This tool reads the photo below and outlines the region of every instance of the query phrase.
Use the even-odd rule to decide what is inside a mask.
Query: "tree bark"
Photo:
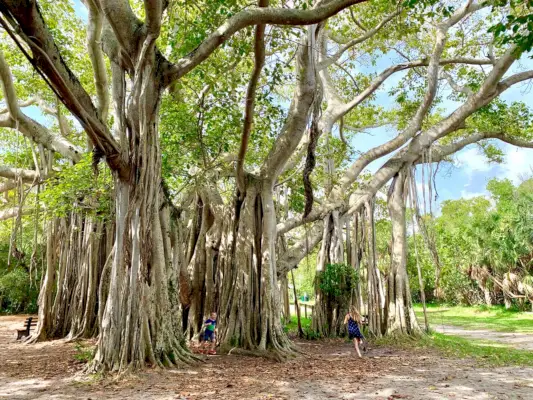
[[[406,265],[407,265],[407,243],[406,220],[405,203],[406,199],[407,179],[403,170],[392,182],[390,195],[388,201],[388,206],[392,223],[392,235],[391,266],[388,278],[387,298],[385,314],[386,318],[386,335],[397,335],[404,334],[409,335],[420,334],[420,329],[412,305],[411,295]]]

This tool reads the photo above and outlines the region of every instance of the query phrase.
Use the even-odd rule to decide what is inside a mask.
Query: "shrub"
[[[0,277],[0,310],[5,312],[12,313],[25,312],[32,313],[37,310],[37,304],[38,290],[35,285],[31,286],[30,277],[27,271],[21,267],[16,267],[16,268]]]

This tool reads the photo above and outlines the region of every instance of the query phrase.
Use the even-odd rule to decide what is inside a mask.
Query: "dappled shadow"
[[[2,342],[0,346],[10,349],[8,357],[0,350],[0,399],[29,400],[57,399],[61,400],[82,399],[136,400],[145,399],[173,400],[212,399],[302,399],[306,400],[339,399],[444,399],[448,398],[474,400],[494,398],[503,399],[529,399],[533,389],[533,368],[508,368],[488,369],[477,366],[472,360],[460,360],[444,358],[429,350],[395,350],[384,347],[371,349],[363,359],[356,358],[351,343],[342,340],[298,341],[301,350],[307,355],[282,364],[259,358],[235,356],[214,356],[206,358],[206,362],[190,368],[175,370],[149,370],[134,376],[125,376],[119,380],[105,379],[97,381],[76,373],[80,365],[75,363],[73,345],[58,341],[50,342],[37,346]],[[17,364],[4,364],[14,356],[17,362],[27,362],[42,366],[23,369]],[[40,358],[33,358],[36,351]],[[3,324],[0,316],[0,331]]]

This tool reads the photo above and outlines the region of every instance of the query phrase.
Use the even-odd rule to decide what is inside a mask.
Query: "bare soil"
[[[0,399],[152,399],[230,399],[304,399],[308,400],[339,399],[513,399],[533,399],[533,368],[519,368],[515,367],[487,369],[476,365],[474,361],[443,358],[439,354],[417,351],[399,351],[382,347],[370,349],[363,359],[356,359],[351,344],[341,340],[298,342],[306,355],[282,364],[262,359],[232,355],[210,356],[196,366],[179,370],[148,370],[133,376],[103,379],[88,377],[81,372],[83,364],[76,360],[76,345],[61,340],[31,345],[25,345],[14,340],[14,330],[22,327],[25,316],[0,317]]]

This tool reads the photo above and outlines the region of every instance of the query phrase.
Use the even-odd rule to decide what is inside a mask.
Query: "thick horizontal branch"
[[[289,271],[297,267],[301,260],[315,248],[322,239],[324,226],[322,222],[318,222],[308,231],[306,230],[304,234],[305,236],[283,254],[281,256],[278,261],[278,278],[285,276]]]
[[[244,10],[236,14],[228,20],[214,32],[196,49],[186,57],[180,60],[173,65],[168,72],[165,81],[167,85],[173,81],[180,78],[209,57],[216,49],[240,30],[249,26],[261,24],[284,25],[309,25],[321,22],[350,6],[361,3],[367,0],[334,0],[326,3],[315,8],[306,10],[275,8],[259,8]]]
[[[3,210],[0,210],[0,221],[2,221],[17,217],[19,214],[20,207],[16,207],[12,208]],[[23,208],[22,211],[22,215],[26,215],[31,214],[32,210],[27,208]]]
[[[1,182],[0,185],[0,193],[4,193],[5,192],[16,188],[17,186],[17,182],[13,180],[8,180],[10,181]]]
[[[483,140],[496,139],[517,147],[526,148],[533,148],[533,141],[529,141],[508,135],[503,132],[476,132],[456,142],[445,145],[433,145],[431,151],[431,159],[429,160],[420,158],[415,161],[416,164],[430,161],[431,162],[439,162],[456,153],[467,146]]]
[[[31,182],[29,183],[35,182],[39,180],[39,173],[35,171],[12,167],[0,166],[0,177],[14,180],[20,178],[25,182]]]

